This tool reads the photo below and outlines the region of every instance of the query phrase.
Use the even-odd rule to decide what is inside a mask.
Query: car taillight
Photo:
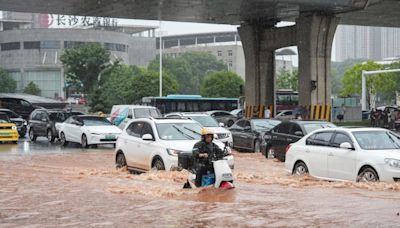
[[[290,144],[286,146],[285,153],[287,153],[291,146],[291,144]]]

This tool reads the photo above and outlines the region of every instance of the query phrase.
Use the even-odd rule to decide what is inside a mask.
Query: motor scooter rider
[[[196,143],[193,148],[194,166],[196,173],[196,179],[195,184],[197,187],[201,186],[202,176],[208,173],[208,171],[213,172],[213,166],[212,161],[218,160],[224,158],[224,151],[219,148],[214,142],[213,144],[214,135],[211,129],[203,128],[201,132],[202,137],[201,141]]]

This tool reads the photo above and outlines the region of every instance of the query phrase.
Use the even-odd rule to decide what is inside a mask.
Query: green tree
[[[210,74],[206,76],[202,84],[201,89],[201,95],[207,97],[226,97],[233,98],[241,96],[240,91],[240,87],[243,86],[244,82],[242,78],[233,72],[229,71],[221,71],[215,72]]]
[[[105,49],[101,44],[97,43],[89,43],[73,49],[65,49],[65,51],[60,58],[65,68],[66,79],[69,84],[82,89],[84,93],[89,94],[96,88],[98,87],[98,78],[100,73],[106,68],[110,61],[110,52]]]
[[[331,65],[331,86],[332,90],[331,90],[333,95],[339,95],[341,91],[343,86],[342,81],[344,74],[347,69],[352,67],[356,64],[361,63],[367,61],[364,59],[347,59],[347,60],[340,62],[332,62]]]
[[[372,61],[367,62],[362,64],[356,64],[351,68],[347,69],[342,79],[343,87],[342,91],[341,91],[340,95],[345,97],[350,96],[357,94],[357,95],[361,95],[362,85],[362,70],[368,71],[377,70],[383,69],[383,65],[376,63]],[[366,77],[367,95],[370,100],[371,105],[371,99],[379,92],[385,93],[394,89],[396,85],[396,83],[393,79],[392,75],[388,74],[378,74],[372,75]]]
[[[132,81],[132,85],[131,94],[132,103],[141,103],[143,97],[150,96],[159,96],[159,73],[150,70],[142,69],[140,74],[134,77]],[[177,81],[172,77],[165,73],[162,80],[163,84],[163,95],[170,94],[176,94],[179,90],[179,86]]]
[[[41,90],[39,88],[35,83],[31,81],[32,82],[29,82],[27,86],[24,89],[24,93],[35,95],[39,96],[41,94]]]
[[[199,94],[201,85],[204,78],[207,74],[227,69],[227,67],[221,60],[217,60],[215,56],[207,52],[186,52],[175,58],[163,56],[163,72],[168,74],[175,78],[179,83],[179,93],[184,94]],[[159,56],[154,60],[150,63],[148,69],[157,72],[159,71]]]
[[[276,85],[278,89],[292,89],[293,91],[297,91],[298,87],[298,71],[296,70],[291,71],[287,70],[281,70],[278,74],[277,76]]]
[[[0,92],[3,93],[11,93],[15,92],[17,84],[15,80],[8,74],[8,72],[1,68],[0,69]]]

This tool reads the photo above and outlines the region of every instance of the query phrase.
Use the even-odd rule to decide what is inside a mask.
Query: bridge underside
[[[300,105],[330,105],[330,63],[331,47],[337,24],[400,27],[400,1],[396,0],[112,0],[50,0],[0,0],[0,10],[87,16],[106,16],[120,18],[212,23],[241,25],[239,31],[244,49],[246,65],[246,85],[245,89],[246,103],[250,106],[273,105],[275,77],[274,72],[274,51],[281,47],[297,45],[299,52],[299,83]],[[275,24],[280,21],[295,21],[297,25],[276,29]]]

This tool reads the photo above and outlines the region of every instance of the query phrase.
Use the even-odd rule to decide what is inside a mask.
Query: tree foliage
[[[343,86],[342,81],[344,74],[347,69],[352,67],[356,64],[361,63],[367,61],[364,59],[347,59],[347,60],[340,62],[332,62],[331,65],[331,90],[333,95],[339,95],[341,91]]]
[[[15,92],[17,84],[15,80],[8,74],[8,72],[1,68],[0,69],[0,92],[3,93],[11,93]]]
[[[83,90],[82,92],[89,94],[98,86],[98,82],[99,74],[106,68],[110,61],[110,52],[104,48],[98,43],[89,43],[76,48],[70,49],[65,49],[65,51],[60,58],[61,62],[64,64],[67,83]]]
[[[221,71],[215,72],[210,74],[206,76],[202,84],[200,92],[202,96],[209,97],[227,97],[232,98],[241,96],[240,91],[240,87],[244,85],[244,82],[242,78],[233,72],[229,71]]]
[[[278,74],[277,76],[276,85],[278,89],[292,89],[293,91],[297,91],[298,87],[298,71],[296,70],[291,71],[285,70],[281,70]]]
[[[24,93],[35,95],[39,96],[41,94],[41,90],[39,88],[35,83],[31,81],[32,82],[29,82],[27,86],[24,89]]]
[[[184,94],[199,94],[201,85],[206,75],[212,72],[215,72],[227,69],[226,65],[221,61],[217,60],[215,56],[209,53],[205,52],[188,52],[182,54],[175,58],[163,56],[163,72],[168,74],[175,78],[179,82],[180,86],[179,93]],[[157,72],[159,71],[159,56],[154,60],[150,63],[148,69]]]

